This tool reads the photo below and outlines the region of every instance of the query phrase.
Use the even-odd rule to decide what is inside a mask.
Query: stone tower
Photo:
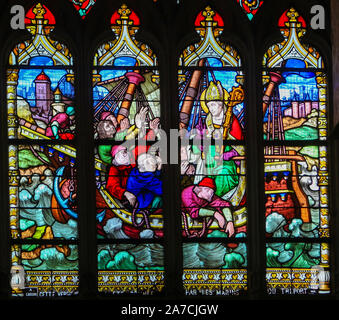
[[[54,99],[53,94],[51,90],[51,81],[49,77],[42,71],[36,78],[34,81],[35,83],[35,93],[36,93],[35,97],[36,101],[36,116],[42,120],[48,123],[51,117],[50,106]]]

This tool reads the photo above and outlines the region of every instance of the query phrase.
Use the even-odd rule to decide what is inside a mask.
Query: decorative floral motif
[[[237,0],[240,5],[242,8],[246,13],[250,21],[252,19],[262,5],[264,1],[262,0]]]
[[[96,2],[96,0],[70,0],[73,4],[76,9],[82,18],[82,19],[86,19],[85,18],[89,12]]]

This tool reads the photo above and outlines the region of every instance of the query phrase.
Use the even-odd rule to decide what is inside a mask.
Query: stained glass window
[[[111,16],[111,28],[117,36],[115,40],[101,44],[95,55],[93,65],[93,107],[96,147],[95,151],[97,223],[98,253],[98,278],[99,292],[114,294],[157,294],[162,290],[164,283],[163,274],[164,270],[162,238],[163,234],[161,161],[159,151],[153,144],[158,137],[160,126],[160,81],[156,55],[148,45],[136,40],[135,35],[140,27],[140,20],[136,13],[124,4]]]
[[[292,8],[283,13],[278,24],[284,40],[270,47],[264,56],[263,63],[263,82],[264,88],[263,111],[264,115],[263,124],[265,147],[265,207],[267,246],[267,289],[270,294],[313,294],[329,292],[329,225],[327,119],[328,108],[327,85],[327,75],[322,57],[317,49],[300,42],[307,30],[306,21]]]
[[[246,239],[247,219],[246,196],[246,154],[244,145],[245,127],[244,76],[241,59],[236,49],[227,43],[223,43],[218,39],[224,28],[224,23],[220,15],[209,6],[199,13],[195,21],[195,28],[201,39],[200,42],[192,44],[184,50],[180,57],[178,66],[179,104],[179,127],[181,131],[181,204],[183,247],[183,282],[186,295],[237,295],[247,291],[247,248]]]
[[[85,19],[87,15],[94,5],[95,5],[96,1],[97,0],[68,0],[72,2],[75,8],[78,12],[82,19]]]
[[[73,144],[75,124],[74,120],[76,107],[74,103],[74,79],[72,55],[67,47],[50,36],[56,23],[54,17],[47,7],[39,3],[27,12],[25,21],[27,30],[31,33],[32,37],[17,44],[11,52],[7,72],[7,89],[9,180],[10,225],[12,252],[12,270],[25,273],[24,282],[17,286],[12,283],[13,296],[24,296],[37,297],[74,295],[78,293],[78,275],[77,216],[76,151]]]
[[[0,235],[0,264],[2,272],[8,268],[10,291],[4,283],[1,294],[11,300],[75,298],[107,298],[116,301],[120,295],[143,301],[142,296],[152,296],[161,303],[172,297],[204,300],[207,296],[219,296],[217,304],[227,303],[230,299],[283,298],[334,297],[338,286],[335,282],[336,222],[334,171],[336,167],[331,124],[332,120],[331,53],[335,48],[330,29],[313,29],[311,5],[305,0],[295,0],[295,5],[305,12],[305,20],[294,8],[284,7],[284,2],[259,0],[213,1],[219,8],[195,0],[175,1],[134,1],[133,7],[106,0],[66,0],[53,3],[53,10],[45,5],[54,1],[29,1],[20,1],[25,8],[25,29],[7,32],[16,25],[18,16],[2,21],[5,56],[3,96],[5,109],[2,125],[3,141],[3,217],[4,232]],[[169,128],[178,128],[174,136]],[[78,19],[67,19],[70,13]],[[117,312],[123,313],[123,304]]]

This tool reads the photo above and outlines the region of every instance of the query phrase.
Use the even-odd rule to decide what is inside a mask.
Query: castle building
[[[295,93],[293,97],[293,101],[291,103],[291,107],[287,108],[284,112],[284,116],[288,116],[292,117],[296,119],[302,118],[306,118],[312,111],[314,109],[318,110],[319,108],[319,103],[315,101],[311,101],[309,94],[304,94],[300,100],[299,96]]]
[[[50,106],[52,102],[54,97],[51,88],[51,81],[49,77],[42,71],[36,78],[34,81],[35,85],[35,99],[36,105],[35,109],[33,113],[35,117],[48,123],[51,117],[51,110]]]

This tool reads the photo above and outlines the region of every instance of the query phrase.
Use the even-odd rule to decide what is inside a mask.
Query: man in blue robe
[[[138,211],[142,209],[148,209],[152,211],[162,206],[162,180],[160,179],[161,169],[161,162],[160,158],[147,153],[142,153],[144,154],[139,155],[137,161],[138,166],[133,169],[128,177],[126,189],[129,193],[130,192],[136,196],[138,204]]]

